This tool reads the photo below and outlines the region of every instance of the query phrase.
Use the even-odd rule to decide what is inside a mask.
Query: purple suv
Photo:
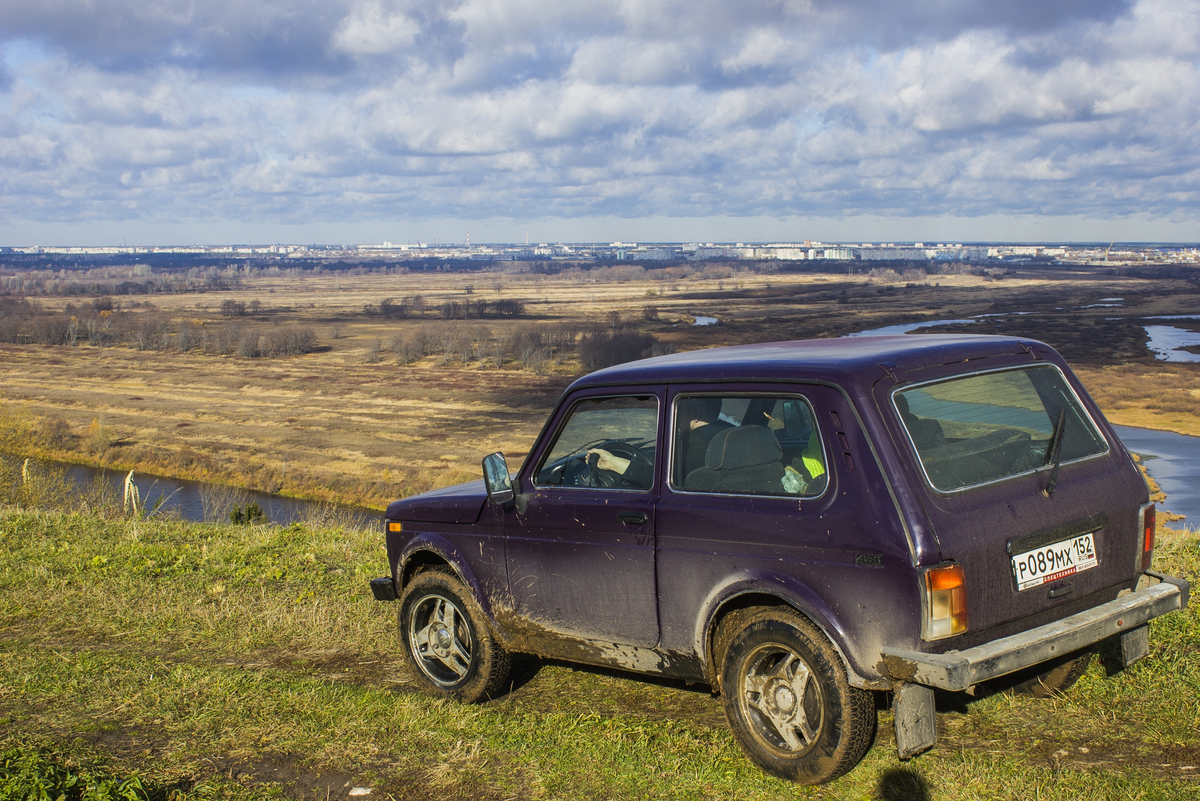
[[[1115,635],[1126,666],[1148,653],[1147,620],[1187,606],[1188,582],[1151,571],[1156,517],[1143,480],[1125,448],[1059,355],[1044,343],[1004,337],[930,335],[786,342],[696,351],[633,362],[586,375],[568,388],[515,477],[499,453],[484,458],[484,480],[395,501],[387,510],[385,527],[391,575],[371,582],[377,599],[399,601],[400,642],[419,682],[429,693],[473,702],[504,692],[512,651],[708,683],[721,695],[730,726],[749,759],[773,774],[808,784],[828,781],[854,768],[870,747],[876,730],[876,693],[891,693],[899,757],[908,758],[936,742],[934,688],[961,692],[1003,675],[1016,690],[1039,695],[1065,690],[1085,671],[1095,643]]]

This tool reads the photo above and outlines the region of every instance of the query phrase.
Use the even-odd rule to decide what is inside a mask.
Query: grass
[[[1116,424],[1170,431],[1200,437],[1200,363],[1159,363],[1147,363],[1079,367],[1076,372],[1110,421]]]
[[[0,799],[85,799],[89,801],[146,801],[164,794],[156,788],[148,788],[137,774],[121,777],[111,776],[102,769],[90,769],[86,766],[65,763],[44,752],[19,748],[14,748],[0,755]]]
[[[1043,702],[1005,696],[943,701],[938,748],[908,763],[897,762],[886,710],[875,747],[851,775],[822,788],[798,787],[767,777],[744,760],[722,719],[719,702],[703,689],[535,660],[522,660],[513,691],[485,705],[463,706],[415,694],[396,652],[392,606],[371,601],[365,582],[387,568],[380,534],[350,529],[189,524],[166,520],[125,520],[0,510],[0,749],[37,776],[95,775],[113,788],[141,786],[150,798],[343,798],[352,787],[372,787],[371,798],[555,799],[660,798],[769,799],[964,798],[1040,798],[1195,798],[1200,779],[1200,621],[1194,609],[1154,622],[1148,659],[1110,680],[1099,660],[1068,696]],[[1156,567],[1196,580],[1200,573],[1200,537],[1162,531]]]

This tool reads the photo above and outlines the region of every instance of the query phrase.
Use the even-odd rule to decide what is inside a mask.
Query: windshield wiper
[[[1045,488],[1041,491],[1046,498],[1051,496],[1057,482],[1058,474],[1061,463],[1061,449],[1065,431],[1066,419],[1066,407],[1064,406],[1061,410],[1043,466],[1053,463]]]

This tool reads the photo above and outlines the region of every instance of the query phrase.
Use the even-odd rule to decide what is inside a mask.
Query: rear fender
[[[836,616],[820,597],[794,578],[785,574],[765,571],[746,571],[729,577],[710,593],[697,620],[694,636],[695,652],[702,655],[709,683],[716,688],[721,666],[715,664],[712,648],[717,624],[726,611],[739,605],[739,600],[746,601],[750,595],[767,596],[799,612],[821,631],[837,652],[847,671],[848,680],[852,686],[867,689],[887,689],[891,685],[884,679],[873,675],[865,676],[847,656],[846,635]]]

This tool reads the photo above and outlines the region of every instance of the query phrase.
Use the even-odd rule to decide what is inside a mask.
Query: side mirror
[[[489,501],[498,504],[503,505],[513,501],[515,494],[506,461],[502,453],[497,452],[484,457],[482,464],[485,484]]]

